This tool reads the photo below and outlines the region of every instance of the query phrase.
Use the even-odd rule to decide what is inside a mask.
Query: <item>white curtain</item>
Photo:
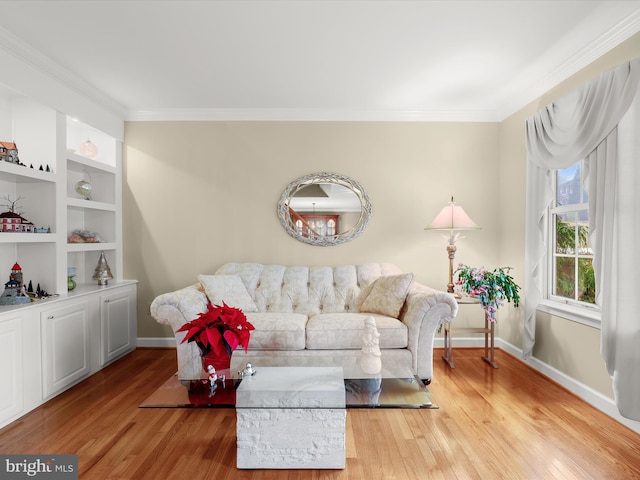
[[[609,372],[613,378],[616,401],[621,414],[640,421],[640,295],[631,291],[639,286],[640,250],[637,245],[640,221],[640,152],[638,148],[640,95],[637,95],[640,78],[640,59],[635,59],[603,74],[543,109],[527,119],[527,214],[526,253],[527,281],[525,287],[525,318],[523,348],[525,357],[531,356],[535,339],[535,312],[543,293],[547,244],[546,211],[553,201],[551,169],[563,169],[585,158],[590,217],[590,241],[595,255],[594,266],[598,295],[596,301],[602,312],[602,336],[601,349]]]

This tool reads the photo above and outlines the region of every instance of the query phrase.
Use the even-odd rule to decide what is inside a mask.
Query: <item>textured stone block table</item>
[[[346,456],[345,439],[346,410],[345,405],[345,391],[342,367],[261,367],[255,376],[244,378],[238,387],[236,394],[237,432],[237,467],[243,469],[345,469]]]

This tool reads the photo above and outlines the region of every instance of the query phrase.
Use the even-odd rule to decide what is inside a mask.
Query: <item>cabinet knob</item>
[[[55,318],[54,317],[54,315],[50,315],[46,318],[51,319]]]
[[[110,301],[110,299],[106,299],[105,298],[104,303],[109,303]]]

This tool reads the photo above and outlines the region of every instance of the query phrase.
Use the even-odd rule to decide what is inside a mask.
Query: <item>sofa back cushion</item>
[[[295,313],[281,313],[276,315],[257,312],[258,313],[247,313],[247,320],[252,323],[255,328],[251,333],[249,345],[249,350],[267,350],[288,351],[305,350],[307,316]]]
[[[301,266],[266,265],[255,263],[227,263],[216,270],[216,275],[236,275],[240,277],[248,293],[253,300],[259,312],[299,313],[310,316],[325,313],[339,313],[358,312],[362,303],[363,295],[368,293],[374,281],[381,276],[396,275],[402,273],[396,265],[389,263],[369,263],[360,265],[326,266],[311,267]]]

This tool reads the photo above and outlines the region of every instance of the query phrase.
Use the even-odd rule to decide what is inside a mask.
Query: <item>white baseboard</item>
[[[564,387],[595,408],[601,411],[632,430],[640,434],[640,421],[635,421],[622,416],[617,408],[613,399],[607,397],[588,386],[580,382],[551,366],[535,358],[524,359],[522,355],[522,350],[507,342],[499,338],[495,338],[495,347],[500,348],[517,358]],[[455,337],[455,347],[484,347],[484,338],[480,337]],[[445,343],[442,338],[436,338],[433,346],[443,348]]]
[[[136,341],[136,347],[161,347],[163,348],[168,347],[176,347],[175,337],[138,337]]]

